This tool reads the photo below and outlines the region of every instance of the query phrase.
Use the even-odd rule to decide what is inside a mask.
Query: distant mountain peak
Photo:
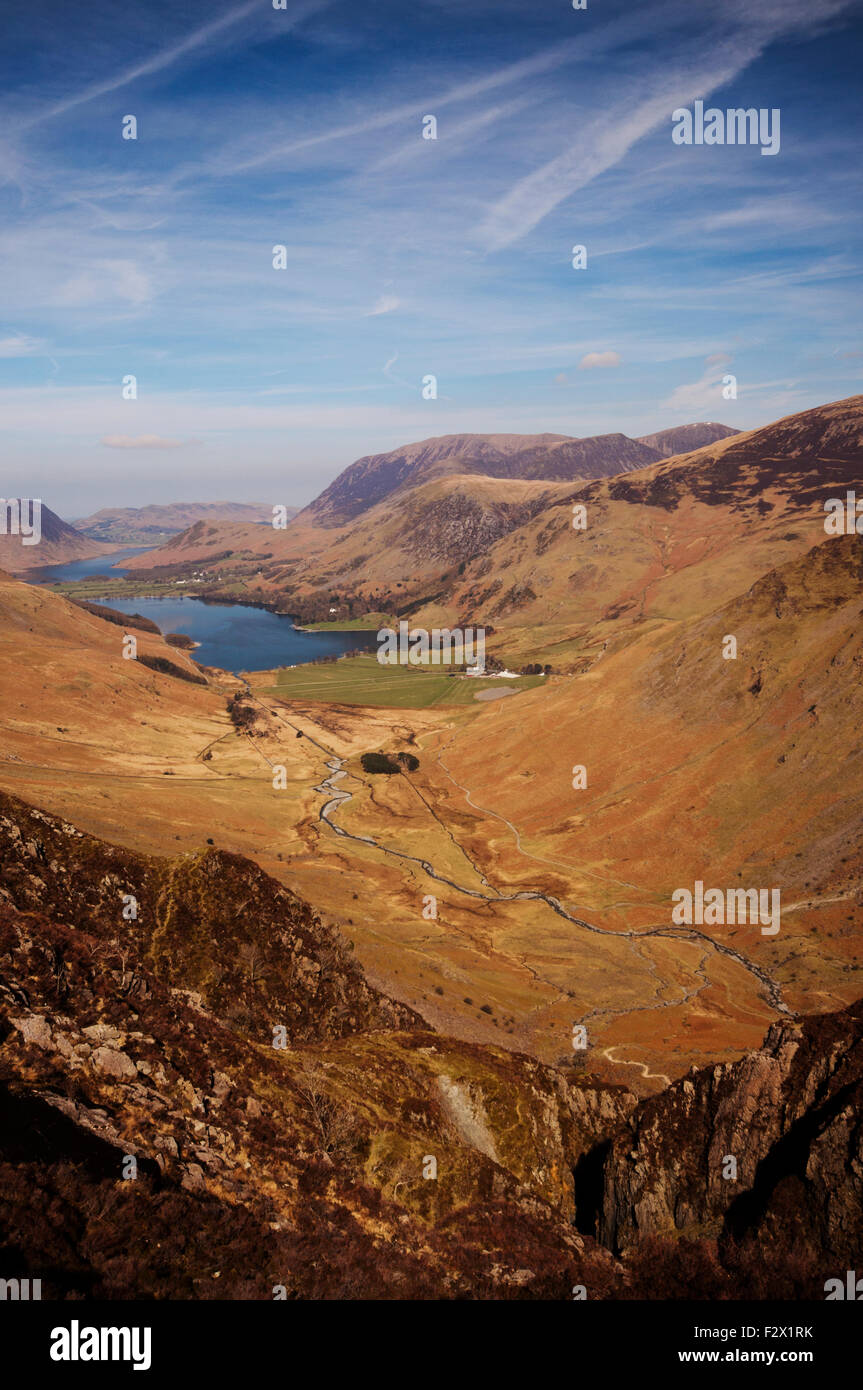
[[[639,437],[638,442],[656,450],[660,457],[670,457],[679,453],[686,453],[740,433],[738,429],[715,422],[702,422],[686,424],[662,430],[650,435]]]
[[[501,434],[458,434],[433,437],[380,454],[364,456],[348,467],[307,508],[318,524],[337,525],[350,521],[396,492],[446,474],[478,474],[492,477],[557,482],[594,479],[640,468],[658,460],[664,455],[620,433],[580,438],[550,433],[527,435]]]

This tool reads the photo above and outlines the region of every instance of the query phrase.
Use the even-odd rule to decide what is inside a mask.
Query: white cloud
[[[349,139],[375,132],[414,117],[424,110],[433,115],[443,107],[472,100],[503,86],[540,77],[584,56],[583,42],[578,39],[567,39],[525,59],[517,60],[482,76],[468,80],[437,94],[420,94],[387,110],[371,109],[358,119],[338,124],[320,132],[261,150],[259,139],[255,153],[235,161],[229,153],[224,153],[212,168],[221,173],[236,173],[264,166],[317,146],[334,142],[342,143]]]
[[[198,441],[192,440],[182,440],[167,438],[157,435],[128,436],[124,435],[109,435],[102,438],[99,443],[110,448],[135,450],[144,449],[157,449],[161,450],[181,448]]]
[[[99,262],[89,269],[73,277],[60,286],[56,294],[56,303],[66,307],[105,303],[114,298],[135,305],[143,305],[152,298],[153,290],[149,276],[133,261],[111,259]]]
[[[702,32],[696,43],[673,54],[668,44],[661,47],[659,66],[631,87],[628,99],[609,106],[591,122],[573,132],[568,149],[518,181],[488,211],[475,235],[493,249],[503,249],[531,231],[559,204],[620,162],[637,142],[667,122],[670,133],[672,111],[723,88],[755,61],[774,40],[812,23],[812,10],[805,0],[792,0],[786,5],[730,8],[727,18],[728,31],[713,42]],[[824,21],[848,8],[850,0],[823,0],[819,18]]]
[[[621,363],[620,353],[612,351],[586,353],[578,364],[579,369],[586,370],[597,368],[618,367]]]

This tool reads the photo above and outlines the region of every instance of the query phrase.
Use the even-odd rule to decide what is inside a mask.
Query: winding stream
[[[573,914],[554,896],[538,891],[522,891],[512,894],[504,894],[496,890],[488,893],[466,887],[438,872],[429,860],[386,846],[372,837],[358,835],[335,823],[333,816],[352,798],[352,794],[338,784],[352,775],[344,770],[344,762],[323,745],[279,714],[280,720],[313,743],[325,756],[325,764],[330,774],[313,788],[326,798],[318,810],[318,819],[340,837],[371,846],[391,857],[419,866],[431,878],[446,885],[462,895],[485,902],[539,901],[544,903],[559,916],[582,929],[598,935],[634,942],[648,937],[665,937],[704,943],[710,949],[733,960],[759,982],[773,1010],[791,1017],[795,1016],[783,1001],[780,988],[764,970],[732,947],[718,941],[696,928],[660,925],[629,931],[614,931],[600,927]],[[655,1003],[652,1008],[678,1007],[682,1000]]]

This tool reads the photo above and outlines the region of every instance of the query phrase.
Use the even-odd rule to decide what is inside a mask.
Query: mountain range
[[[463,434],[433,438],[382,454],[361,458],[344,470],[307,509],[320,524],[337,525],[350,521],[392,495],[444,476],[480,475],[494,478],[542,481],[568,481],[606,476],[639,468],[663,455],[661,450],[618,433],[581,439],[555,435],[479,435]],[[688,426],[696,434],[706,428],[710,439],[712,427]],[[734,432],[719,426],[726,435]]]
[[[825,540],[823,500],[853,486],[859,475],[860,397],[853,397],[746,432],[724,431],[724,437],[666,459],[654,447],[650,461],[629,467],[648,445],[636,440],[609,448],[609,437],[576,442],[545,436],[446,437],[355,463],[282,531],[223,525],[192,528],[163,548],[132,560],[132,570],[164,579],[206,569],[212,595],[252,599],[311,622],[329,615],[358,620],[365,612],[412,616],[422,626],[478,625],[495,629],[494,648],[503,660],[531,659],[565,666],[580,656],[579,626],[609,623],[608,636],[653,614],[684,615],[727,600],[759,574]],[[572,471],[591,467],[600,477],[535,477],[539,458],[546,473],[560,472],[553,460],[576,449],[582,454]],[[686,439],[702,428],[712,437],[724,426],[683,427]],[[585,508],[585,528],[574,529],[575,507]],[[496,476],[503,468],[520,468],[532,476]]]
[[[316,527],[339,527],[370,510],[380,501],[434,479],[466,475],[532,481],[555,481],[600,477],[637,468],[664,455],[675,438],[705,441],[735,433],[727,427],[712,424],[682,426],[638,442],[620,434],[580,439],[557,435],[454,435],[428,440],[380,455],[366,457],[349,466],[305,511]],[[273,504],[224,502],[155,504],[136,508],[106,508],[67,523],[43,506],[43,538],[38,546],[26,547],[14,536],[0,536],[0,563],[13,573],[94,556],[113,547],[140,546],[159,549],[159,564],[189,559],[204,562],[232,547],[252,555],[267,551],[264,540],[253,528],[273,523]],[[478,533],[486,540],[510,529],[505,488],[494,492],[479,522]],[[297,517],[299,508],[285,507],[287,520]],[[455,538],[449,548],[463,548],[464,538]]]
[[[285,604],[305,618],[320,617],[332,607],[331,596],[336,593],[336,610],[348,618],[369,609],[389,610],[414,603],[452,567],[466,563],[565,496],[567,485],[638,470],[663,457],[661,449],[619,434],[578,439],[555,435],[452,435],[427,440],[384,454],[365,457],[352,464],[282,531],[264,532],[234,525],[195,526],[151,554],[137,557],[129,566],[135,571],[152,570],[182,577],[191,570],[218,564],[222,592],[242,592]],[[731,428],[711,424],[682,426],[687,438],[732,437]]]

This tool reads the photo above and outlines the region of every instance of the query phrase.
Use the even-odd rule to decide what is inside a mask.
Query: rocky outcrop
[[[773,1024],[761,1048],[739,1061],[695,1071],[638,1107],[625,1130],[609,1144],[601,1162],[602,1192],[598,1226],[599,1239],[616,1250],[626,1249],[641,1235],[713,1234],[722,1242],[755,1239],[764,1246],[775,1244],[850,1268],[860,1256],[863,1218],[863,1005],[862,1000],[844,1011]]]
[[[486,551],[498,540],[526,522],[547,504],[546,496],[535,497],[529,503],[485,502],[464,493],[452,493],[431,504],[424,500],[421,505],[406,503],[408,525],[415,525],[417,555],[425,560],[445,566],[468,560]]]
[[[279,1284],[293,1297],[562,1297],[594,1267],[611,1279],[614,1262],[571,1226],[564,1089],[551,1070],[502,1052],[490,1056],[429,1033],[367,1033],[282,1049],[243,1036],[201,1005],[200,996],[174,989],[136,965],[137,989],[130,990],[129,965],[86,932],[0,905],[0,1244],[19,1272],[43,1277],[44,1297],[270,1298]]]

